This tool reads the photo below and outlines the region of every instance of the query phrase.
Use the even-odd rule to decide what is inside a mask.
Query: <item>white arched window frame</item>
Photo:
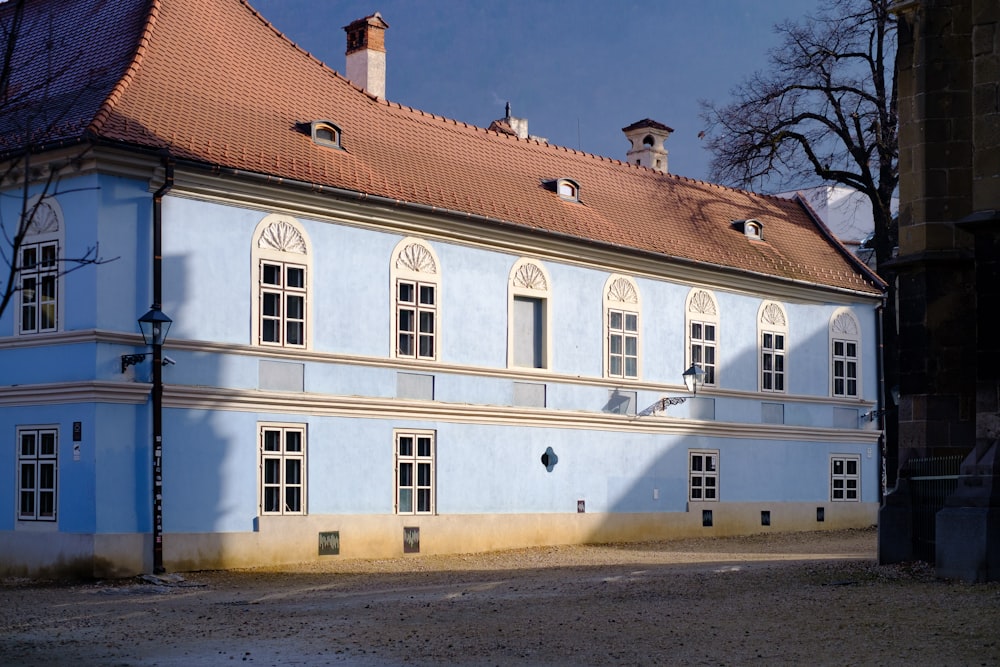
[[[535,260],[523,258],[513,264],[508,281],[508,367],[545,369],[550,367],[549,355],[551,348],[550,342],[549,309],[551,290],[551,280],[543,264]]]
[[[309,296],[312,292],[312,250],[308,236],[299,222],[290,216],[272,213],[261,220],[254,231],[252,246],[252,281],[254,292],[252,303],[252,343],[262,346],[295,349],[307,349],[311,348],[312,316]]]
[[[697,363],[705,372],[703,383],[708,386],[718,386],[719,309],[715,297],[710,291],[694,287],[689,293],[685,307],[686,338],[687,342],[685,368]]]
[[[439,301],[441,284],[440,263],[432,247],[421,239],[409,237],[399,242],[393,251],[390,269],[393,311],[392,357],[422,360],[437,360],[441,343],[439,328],[440,316],[440,305]]]
[[[860,327],[857,319],[848,308],[840,308],[835,311],[831,317],[829,331],[829,346],[831,362],[830,379],[830,392],[833,397],[856,398],[861,397],[861,342]]]
[[[64,220],[61,208],[56,200],[49,196],[35,196],[27,203],[27,209],[32,219],[21,244],[17,249],[17,276],[18,303],[17,332],[26,335],[58,331],[62,328],[63,312],[63,300],[61,296],[63,284],[62,273]]]
[[[638,288],[634,280],[626,276],[614,274],[608,278],[603,290],[604,372],[606,378],[637,379],[641,376],[641,330],[640,325],[641,305]]]
[[[759,308],[757,320],[759,374],[758,372],[759,391],[764,392],[786,393],[787,386],[788,319],[784,308],[780,303],[771,301],[764,301]]]

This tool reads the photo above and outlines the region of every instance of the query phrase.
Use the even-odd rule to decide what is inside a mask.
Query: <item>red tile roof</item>
[[[140,148],[167,149],[178,159],[267,174],[481,216],[524,227],[677,258],[877,295],[882,285],[829,236],[797,201],[744,192],[633,166],[622,162],[477,127],[371,97],[283,36],[243,0],[31,0],[18,48],[18,67],[10,88],[26,98],[4,106],[0,129],[0,155],[14,151],[25,142],[24,120],[37,108],[47,108],[55,131],[31,139],[39,143],[96,140]],[[328,119],[342,129],[342,151],[314,144],[299,124]],[[579,182],[581,204],[564,201],[543,184],[559,176]],[[730,224],[732,220],[758,218],[764,226],[764,242],[751,242]],[[35,83],[47,74],[51,82],[48,92]],[[0,5],[0,21],[8,21],[10,10]],[[94,35],[101,35],[100,46],[91,44]]]

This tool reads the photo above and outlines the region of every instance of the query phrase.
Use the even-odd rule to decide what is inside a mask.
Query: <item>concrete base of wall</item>
[[[759,533],[867,528],[875,523],[878,509],[875,503],[691,503],[686,512],[617,514],[594,513],[409,516],[381,515],[313,515],[298,517],[259,517],[250,531],[238,533],[164,533],[164,564],[170,572],[318,562],[340,558],[390,558],[416,553],[432,555],[481,552],[528,547],[679,539],[694,537],[719,537]],[[71,535],[53,532],[1,531],[0,575],[39,577],[124,577],[150,571],[152,560],[150,534],[102,535]],[[412,528],[419,528],[419,542],[413,542]]]
[[[946,507],[936,514],[936,572],[939,577],[955,579],[977,583],[993,581],[1000,581],[1000,509],[984,507]]]

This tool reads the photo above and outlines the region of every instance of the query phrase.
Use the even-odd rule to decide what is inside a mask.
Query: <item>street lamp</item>
[[[172,320],[162,312],[160,303],[154,303],[149,311],[139,318],[138,322],[145,344],[152,347],[152,352],[128,355],[122,355],[122,373],[129,366],[143,361],[148,354],[152,354],[152,473],[153,573],[159,574],[164,572],[162,546],[162,371],[163,364],[162,346],[166,339]]]
[[[698,386],[702,385],[704,380],[705,372],[703,368],[697,364],[693,364],[681,374],[686,388],[691,392],[693,396],[696,396]],[[682,404],[689,398],[683,395],[682,397],[664,397],[639,414],[640,417],[665,411],[667,407]]]

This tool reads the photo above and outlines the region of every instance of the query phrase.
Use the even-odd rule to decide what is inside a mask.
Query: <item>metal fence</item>
[[[936,542],[935,533],[936,514],[945,506],[946,499],[956,490],[963,456],[948,456],[944,457],[915,458],[907,460],[903,472],[910,480],[913,546],[915,558],[934,563]]]

